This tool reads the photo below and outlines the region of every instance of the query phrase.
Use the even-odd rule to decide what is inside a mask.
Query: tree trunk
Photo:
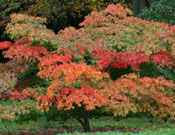
[[[90,128],[89,119],[89,113],[90,112],[86,111],[84,113],[84,123],[83,128],[84,126],[84,132],[90,132]]]
[[[86,132],[90,132],[90,128],[89,117],[89,112],[85,110],[83,115],[83,119],[77,118],[75,119],[80,122],[83,127],[85,133]]]
[[[146,1],[144,0],[133,0],[133,15],[136,16],[140,14],[141,10],[145,8],[146,6]]]

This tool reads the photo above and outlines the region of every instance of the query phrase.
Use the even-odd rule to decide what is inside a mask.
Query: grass
[[[91,119],[90,122],[91,128],[104,127],[115,127],[119,129],[126,128],[143,128],[150,129],[167,128],[173,128],[175,125],[175,124],[171,123],[164,123],[164,121],[158,118],[154,118],[152,123],[151,121],[150,123],[150,119],[146,117],[136,118],[129,118],[123,119],[119,121],[118,121],[114,118],[110,116],[106,117],[102,117],[98,119]],[[82,127],[81,126],[76,120],[69,120],[62,124],[62,126],[67,127],[73,127],[78,129]]]
[[[36,130],[38,127],[39,129],[38,122],[31,121],[27,122],[24,122],[21,124],[15,122],[5,121],[4,121],[0,123],[0,132],[5,132],[12,131],[10,132],[14,131],[27,130],[31,129],[29,130]]]
[[[114,132],[106,132],[100,133],[102,132],[90,133],[80,133],[76,132],[72,134],[68,134],[66,133],[62,135],[174,135],[175,133],[175,129],[160,129],[162,130],[154,131],[149,131],[149,130],[137,133],[127,132],[128,133]]]
[[[118,129],[133,128],[140,128],[144,129],[144,131],[139,133],[139,135],[148,135],[146,134],[153,135],[151,134],[156,135],[163,134],[167,133],[167,135],[172,135],[170,134],[175,133],[175,129],[172,128],[175,127],[175,124],[173,123],[164,123],[161,119],[157,118],[153,119],[153,123],[149,121],[151,120],[145,117],[139,118],[131,118],[123,119],[119,121],[112,117],[102,117],[98,119],[92,119],[90,120],[91,128],[96,128],[100,127],[103,128],[110,127],[114,127]],[[20,124],[20,123],[6,121],[2,121],[0,124],[0,132],[8,132],[8,131],[12,132],[24,130],[33,130],[35,131],[39,129],[46,129],[53,128],[51,129],[68,128],[73,128],[77,130],[82,128],[81,125],[75,120],[71,119],[69,120],[64,122],[52,121],[48,122],[44,120],[32,121],[24,122]],[[97,134],[105,135],[109,134],[110,135],[137,135],[134,133],[129,133],[109,132],[99,133],[101,132],[94,133],[90,133],[84,134],[86,133],[80,133],[76,132],[73,134],[78,135],[99,135]],[[167,129],[171,129],[172,130],[167,130]],[[68,134],[63,134],[66,135],[70,135]]]

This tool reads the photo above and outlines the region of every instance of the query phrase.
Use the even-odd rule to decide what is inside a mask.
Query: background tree
[[[0,39],[1,41],[9,38],[4,33],[4,32],[6,25],[10,20],[9,18],[10,14],[15,13],[30,14],[28,15],[38,16],[42,17],[47,18],[47,22],[46,26],[51,29],[56,33],[60,30],[63,29],[68,26],[73,26],[77,28],[79,28],[78,24],[83,21],[85,16],[89,14],[92,11],[97,11],[101,10],[105,8],[110,4],[113,3],[113,4],[120,3],[126,7],[127,8],[131,8],[131,1],[121,0],[76,0],[72,1],[68,0],[17,0],[0,0],[0,26],[1,30],[0,35],[1,35]]]
[[[174,25],[175,23],[175,1],[173,0],[153,0],[155,1],[150,1],[151,4],[149,8],[145,8],[142,12],[140,16],[143,19],[149,20],[149,21],[153,20],[159,22],[163,22],[168,23]]]
[[[133,15],[135,16],[139,15],[143,8],[144,9],[146,5],[146,0],[133,0]]]

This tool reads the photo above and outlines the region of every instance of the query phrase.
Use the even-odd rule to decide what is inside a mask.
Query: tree
[[[105,106],[108,102],[108,98],[104,95],[103,90],[105,83],[109,80],[109,76],[108,73],[102,72],[100,72],[99,68],[90,66],[85,64],[71,63],[73,62],[67,63],[64,62],[69,59],[65,56],[57,56],[57,60],[53,62],[51,59],[55,57],[50,56],[50,61],[47,59],[43,58],[41,61],[40,66],[41,70],[38,74],[41,78],[52,79],[52,82],[47,91],[45,96],[40,96],[38,99],[39,109],[49,111],[49,106],[54,105],[56,105],[58,110],[63,110],[61,109],[74,111],[73,115],[72,117],[79,121],[83,127],[85,132],[89,132],[90,131],[90,127],[89,120],[90,111],[95,109],[97,107]],[[63,62],[63,64],[58,65],[54,65],[58,59],[59,62]]]
[[[175,11],[174,9],[175,5],[175,1],[167,0],[153,0],[155,1],[150,1],[152,2],[149,8],[145,8],[142,12],[140,16],[142,18],[150,21],[153,20],[157,22],[163,22],[168,23],[174,25],[175,23]]]
[[[144,9],[146,5],[146,0],[133,0],[133,15],[135,16],[139,15],[143,8]]]

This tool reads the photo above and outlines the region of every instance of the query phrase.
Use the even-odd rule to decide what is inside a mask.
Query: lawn
[[[55,121],[47,121],[43,118],[36,121],[32,121],[19,123],[15,122],[3,121],[0,124],[0,132],[3,133],[9,132],[18,134],[22,134],[22,133],[26,135],[32,134],[34,135],[39,134],[46,135],[60,134],[67,135],[71,134],[80,135],[110,135],[133,135],[137,134],[142,135],[149,135],[151,134],[156,135],[164,134],[170,135],[174,133],[175,131],[174,126],[175,128],[175,123],[171,122],[166,122],[166,123],[162,120],[158,118],[156,118],[152,119],[153,123],[149,118],[145,117],[135,118],[125,118],[118,121],[114,117],[108,116],[103,116],[103,117],[90,120],[92,132],[94,133],[82,133],[83,130],[80,124],[75,120],[71,119],[63,122]]]
[[[174,135],[175,131],[175,129],[160,129],[162,130],[154,131],[148,131],[150,130],[146,131],[145,131],[138,133],[126,132],[128,133],[114,132],[108,132],[100,133],[102,132],[90,133],[80,133],[76,132],[72,134],[75,135]],[[73,135],[71,134],[62,134],[65,135]]]

